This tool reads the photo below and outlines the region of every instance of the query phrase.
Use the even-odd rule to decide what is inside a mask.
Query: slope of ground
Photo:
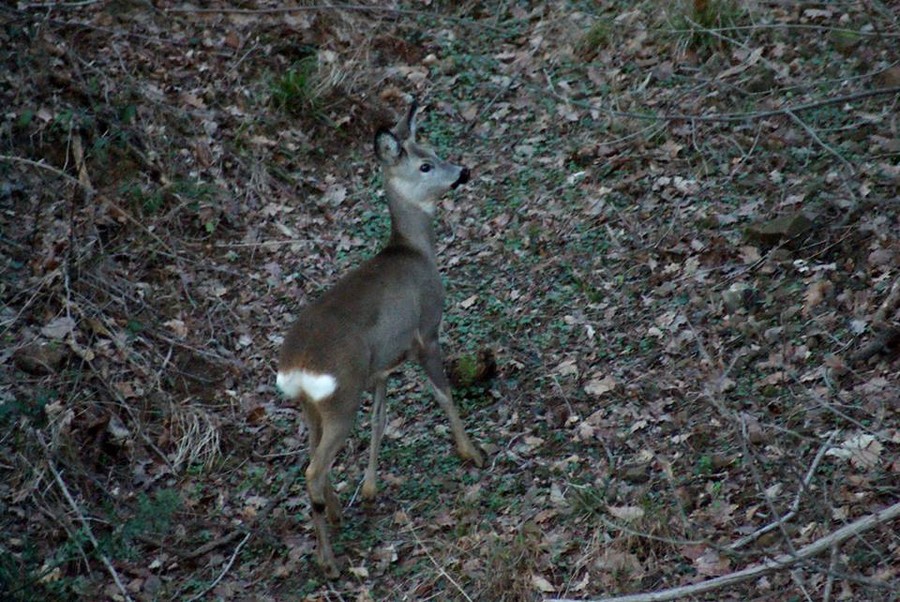
[[[486,600],[589,599],[691,585],[799,550],[900,500],[900,123],[900,11],[887,3],[684,2],[361,3],[343,6],[111,0],[0,6],[0,460],[0,598],[12,600]],[[373,129],[400,113],[413,96],[425,106],[419,130],[443,155],[473,166],[474,180],[443,201],[437,226],[440,263],[446,280],[445,349],[455,355],[488,351],[498,362],[497,378],[456,391],[468,429],[490,455],[487,469],[477,469],[456,459],[445,420],[414,369],[391,378],[389,426],[381,460],[381,496],[367,507],[357,499],[369,441],[366,411],[333,470],[346,515],[335,542],[345,576],[327,583],[311,561],[314,541],[303,479],[307,438],[296,410],[278,402],[273,364],[283,335],[299,308],[380,246],[389,226],[370,146]],[[887,519],[792,566],[696,596],[708,600],[889,600],[899,588],[897,523]]]

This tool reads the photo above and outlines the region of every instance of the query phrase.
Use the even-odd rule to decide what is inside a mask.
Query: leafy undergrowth
[[[900,150],[898,129],[900,12],[891,3],[788,4],[719,2],[378,3],[280,10],[276,2],[202,3],[204,9],[169,1],[25,4],[0,8],[0,209],[0,372],[0,597],[6,600],[527,600],[557,597],[586,599],[686,585],[735,572],[804,546],[898,501],[900,362]],[[346,519],[335,540],[345,576],[326,583],[312,562],[314,544],[303,480],[306,437],[295,409],[280,404],[272,384],[281,336],[300,307],[377,248],[389,227],[370,150],[373,128],[403,110],[410,95],[427,105],[419,130],[442,152],[474,167],[474,181],[443,202],[438,228],[440,262],[447,281],[444,344],[450,353],[492,348],[501,372],[488,389],[456,391],[469,429],[491,457],[482,471],[455,458],[445,421],[414,369],[394,377],[378,501],[363,506],[356,495],[365,462],[369,418],[365,412],[333,471]],[[900,587],[897,526],[888,521],[793,566],[696,597],[710,600],[888,600]]]

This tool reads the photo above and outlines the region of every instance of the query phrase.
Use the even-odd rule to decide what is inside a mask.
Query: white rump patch
[[[334,376],[327,374],[318,374],[298,369],[285,372],[277,373],[276,385],[282,394],[290,399],[295,399],[303,392],[312,402],[317,402],[333,394],[337,387],[337,382]]]

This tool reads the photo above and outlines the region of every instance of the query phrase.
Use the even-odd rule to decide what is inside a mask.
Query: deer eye
[[[420,167],[420,171],[423,173],[427,173],[431,171],[432,167],[433,166],[429,163],[423,163]]]

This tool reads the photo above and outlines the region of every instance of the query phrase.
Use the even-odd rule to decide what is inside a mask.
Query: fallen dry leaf
[[[607,375],[601,378],[593,378],[584,385],[584,389],[587,394],[598,397],[614,390],[618,385],[617,380],[611,375]]]
[[[556,591],[556,587],[545,578],[537,574],[533,574],[531,578],[532,585],[539,591],[543,593],[548,593]]]

